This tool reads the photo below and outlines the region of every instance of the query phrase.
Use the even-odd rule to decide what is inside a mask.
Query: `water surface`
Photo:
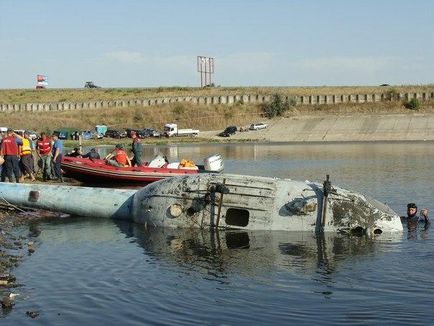
[[[415,233],[382,234],[378,237],[349,237],[328,233],[323,236],[300,232],[220,232],[159,229],[147,229],[134,223],[75,217],[38,225],[42,233],[35,240],[36,252],[25,259],[13,272],[23,286],[14,290],[20,294],[12,311],[1,316],[0,323],[15,325],[37,324],[50,325],[135,325],[248,324],[359,324],[431,324],[433,320],[434,289],[432,261],[434,257],[433,231],[420,229]],[[188,158],[199,162],[203,157],[217,152],[225,156],[225,172],[289,178],[300,180],[323,181],[328,173],[334,184],[362,192],[388,204],[399,213],[404,213],[406,203],[412,201],[433,211],[431,196],[433,176],[431,167],[434,157],[434,143],[364,143],[360,144],[249,144],[237,145],[229,144],[146,147],[145,157],[161,152],[173,160]],[[25,315],[27,310],[38,311],[39,315],[34,321]]]

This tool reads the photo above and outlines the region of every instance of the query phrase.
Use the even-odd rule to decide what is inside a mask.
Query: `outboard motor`
[[[223,171],[224,167],[223,157],[219,154],[214,154],[207,157],[203,160],[204,166],[204,170],[208,172],[219,172]]]

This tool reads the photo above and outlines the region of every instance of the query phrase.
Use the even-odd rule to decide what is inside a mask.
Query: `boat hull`
[[[106,164],[104,160],[93,160],[80,158],[66,157],[62,161],[61,166],[65,174],[76,179],[84,182],[113,183],[131,183],[144,185],[153,182],[163,179],[175,176],[196,174],[200,171],[198,169],[180,168],[157,168],[141,166],[143,167],[115,167]]]

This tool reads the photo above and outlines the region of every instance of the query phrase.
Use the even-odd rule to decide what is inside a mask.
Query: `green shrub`
[[[185,111],[185,109],[183,105],[182,104],[178,104],[174,107],[173,112],[174,114],[180,116],[178,115],[182,115]]]
[[[414,98],[404,103],[404,106],[408,109],[414,110],[418,110],[420,107],[420,103],[418,99]]]
[[[386,92],[386,100],[391,101],[395,100],[398,97],[398,93],[395,88],[394,90],[393,88],[391,89]]]
[[[263,106],[263,109],[265,116],[271,118],[277,116],[281,116],[291,107],[289,106],[293,106],[297,103],[296,102],[294,98],[289,98],[284,101],[282,98],[282,96],[278,94],[274,94],[272,97],[272,102],[268,103]]]
[[[134,123],[135,122],[139,122],[143,120],[143,116],[142,112],[141,112],[138,110],[136,110],[133,116]]]

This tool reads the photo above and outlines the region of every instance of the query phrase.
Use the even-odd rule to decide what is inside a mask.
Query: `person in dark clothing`
[[[133,154],[133,156],[131,160],[132,166],[141,166],[142,164],[142,159],[143,147],[140,139],[135,131],[131,131],[131,137],[133,141],[131,145],[131,150]]]
[[[92,148],[89,152],[84,155],[81,156],[84,158],[89,158],[90,160],[99,159],[100,159],[100,155],[99,154],[95,148]]]
[[[64,182],[63,179],[61,168],[61,166],[63,147],[61,140],[59,139],[57,134],[53,134],[52,137],[53,142],[52,151],[52,158],[54,170],[55,177],[57,181],[62,182]]]
[[[67,153],[65,156],[70,157],[81,157],[82,155],[82,151],[81,153],[80,148],[76,147],[75,147],[72,152]]]
[[[428,218],[428,213],[427,209],[422,209],[421,211],[421,215],[417,217],[417,205],[414,203],[409,203],[407,206],[407,216],[402,216],[401,219],[402,222],[407,222],[407,226],[410,233],[416,230],[417,228],[418,223],[420,222],[424,223],[424,228],[428,228],[430,222]]]

